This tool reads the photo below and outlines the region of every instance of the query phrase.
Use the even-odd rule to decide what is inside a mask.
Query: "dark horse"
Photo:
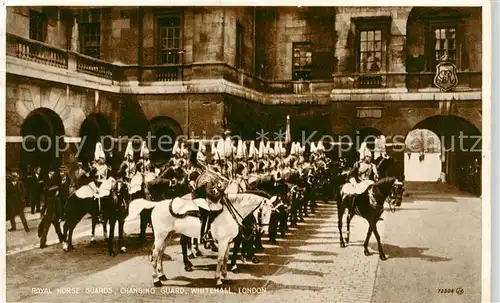
[[[404,176],[404,170],[403,165],[392,157],[384,157],[380,156],[373,162],[376,166],[379,177],[380,178],[391,176],[398,178],[399,181],[404,182],[405,177]],[[401,199],[396,199],[392,201],[395,206],[400,206],[402,201]],[[404,191],[404,187],[400,190]]]
[[[366,256],[371,254],[368,250],[368,243],[372,233],[374,233],[378,244],[379,257],[382,261],[387,259],[384,253],[377,228],[377,224],[384,210],[384,203],[389,196],[392,199],[401,199],[402,191],[399,189],[404,185],[397,178],[391,177],[386,177],[372,184],[360,195],[348,195],[344,197],[337,202],[338,218],[338,227],[340,235],[340,245],[343,249],[349,241],[350,222],[354,215],[360,216],[366,219],[369,223],[369,227],[364,244],[364,252]],[[345,209],[348,209],[347,226],[347,236],[344,243],[342,232],[342,220]]]
[[[112,187],[109,195],[100,199],[102,206],[103,218],[104,222],[109,222],[110,226],[110,234],[108,238],[108,253],[111,257],[115,255],[113,248],[114,228],[117,220],[119,223],[119,246],[123,238],[123,225],[124,219],[128,213],[127,206],[124,200],[120,198],[123,194],[123,187],[119,186],[119,181]],[[70,196],[67,201],[65,209],[66,219],[63,232],[65,241],[62,248],[66,251],[73,249],[72,240],[73,232],[76,226],[86,214],[92,214],[92,225],[97,224],[97,209],[96,202],[93,197],[87,198],[80,198],[74,192]]]

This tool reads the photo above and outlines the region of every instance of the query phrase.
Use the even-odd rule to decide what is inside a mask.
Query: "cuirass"
[[[372,164],[360,163],[358,171],[359,173],[359,177],[361,180],[365,180],[369,179],[372,172]]]

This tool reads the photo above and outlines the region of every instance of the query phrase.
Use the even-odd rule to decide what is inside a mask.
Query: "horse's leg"
[[[192,266],[193,268],[193,264],[191,263],[187,254],[188,248],[188,244],[190,240],[190,238],[184,235],[181,235],[180,242],[182,250],[183,261],[184,263],[185,269],[188,273],[189,272],[193,271]]]
[[[345,211],[345,207],[343,203],[343,201],[339,201],[337,204],[338,225],[338,226],[340,241],[340,246],[341,248],[345,248],[346,247],[342,233],[342,225],[343,215]]]
[[[237,272],[237,263],[238,251],[240,247],[241,243],[241,233],[234,239],[233,244],[233,252],[231,262],[231,271],[233,272]]]
[[[373,223],[369,221],[369,227],[364,244],[364,252],[365,256],[367,256],[371,255],[371,254],[368,249],[368,246],[369,240],[371,236],[373,229]]]
[[[91,239],[90,242],[92,244],[96,243],[95,236],[95,229],[98,222],[97,223],[97,219],[96,215],[92,215],[91,219],[92,221]]]
[[[192,246],[193,248],[192,242],[192,238],[188,237],[187,236],[186,245],[187,243],[187,248],[190,252],[189,256],[187,257],[190,259],[194,259],[195,257],[195,253],[193,251]]]
[[[195,256],[203,256],[202,252],[199,250],[198,239],[199,238],[193,238],[193,242],[195,251]]]
[[[106,240],[108,237],[107,227],[108,223],[111,220],[108,218],[104,218],[102,225],[103,225],[103,235]]]
[[[173,235],[173,232],[170,232],[165,238],[162,246],[161,247],[159,256],[157,260],[158,263],[157,266],[158,279],[161,281],[166,281],[168,280],[165,275],[163,271],[163,260],[164,252],[166,248],[168,242],[171,235]]]
[[[140,235],[139,240],[142,245],[145,241],[146,234],[146,230],[149,220],[148,215],[147,217],[148,212],[147,210],[143,210],[140,214]]]
[[[155,234],[154,246],[153,247],[151,255],[151,262],[153,269],[153,283],[155,287],[159,287],[163,285],[162,284],[159,278],[158,271],[157,272],[158,266],[158,260],[160,259],[162,252],[162,247],[165,241],[166,235],[163,233],[157,233],[159,234]]]
[[[221,273],[224,281],[223,282],[227,284],[231,283],[231,279],[230,281],[227,277],[228,277],[227,262],[228,264],[230,246],[229,243],[226,246],[225,250],[223,250],[224,252],[223,265],[222,263]],[[221,249],[220,246],[219,249]]]
[[[224,263],[225,259],[227,261],[226,257],[229,245],[228,240],[223,240],[225,241],[219,241],[218,255],[217,260],[216,272],[215,273],[216,286],[221,286],[223,283],[221,277],[221,270],[225,270],[227,276],[227,268],[225,269],[222,267],[227,267],[227,262],[225,265]]]
[[[345,240],[347,244],[349,243],[350,233],[350,223],[353,217],[354,217],[354,213],[349,210],[347,217],[347,225],[346,238]]]
[[[373,223],[373,232],[375,236],[377,241],[379,254],[379,258],[382,260],[387,260],[387,258],[385,255],[384,250],[383,252],[383,247],[381,243],[380,236],[378,232],[376,223],[377,222]]]
[[[124,218],[122,217],[120,217],[118,221],[118,245],[120,248],[120,252],[124,253],[126,252],[126,248],[124,244],[123,246],[124,239],[123,241],[124,235]]]
[[[114,237],[114,233],[116,221],[116,218],[112,217],[113,218],[107,218],[103,220],[104,222],[109,221],[110,227],[110,232],[108,240],[108,252],[109,256],[115,256],[116,254],[114,251],[113,243]]]

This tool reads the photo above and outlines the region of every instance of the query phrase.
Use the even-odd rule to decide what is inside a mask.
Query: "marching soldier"
[[[132,142],[128,142],[127,147],[125,153],[125,158],[123,162],[121,164],[119,170],[120,174],[125,181],[129,183],[136,172],[136,165],[133,159],[133,153]]]
[[[49,170],[46,182],[46,189],[44,193],[44,203],[41,210],[42,221],[40,223],[38,231],[38,235],[40,238],[40,248],[45,248],[46,244],[47,236],[50,226],[53,225],[58,236],[60,244],[64,241],[59,222],[60,214],[58,209],[60,189],[59,180],[55,175],[55,171],[51,168]]]
[[[11,222],[11,227],[8,231],[16,231],[16,226],[15,217],[19,216],[26,232],[29,232],[29,228],[24,213],[24,208],[26,199],[24,189],[18,173],[14,171],[10,175],[10,180],[7,181],[6,188],[6,211],[7,219]]]
[[[99,196],[99,187],[108,177],[109,168],[105,162],[105,155],[102,149],[102,144],[97,142],[94,157],[95,163],[90,174],[92,180],[89,185],[94,191],[94,196],[97,201],[97,209],[99,222],[103,222],[102,217],[102,210]]]

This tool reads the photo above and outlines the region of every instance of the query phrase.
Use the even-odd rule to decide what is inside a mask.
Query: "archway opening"
[[[52,110],[47,108],[39,108],[29,113],[23,123],[21,129],[21,134],[23,138],[23,144],[21,152],[21,164],[23,173],[31,172],[36,166],[40,166],[44,172],[50,167],[57,168],[61,163],[62,153],[65,149],[64,134],[65,134],[63,122],[59,115]]]
[[[94,157],[95,146],[97,142],[103,142],[105,146],[102,147],[106,150],[110,147],[105,144],[111,144],[111,140],[102,140],[103,137],[112,135],[109,124],[106,118],[103,114],[97,113],[93,113],[86,118],[82,124],[80,128],[80,136],[83,143],[78,158],[81,162],[86,163],[91,162]]]
[[[480,180],[474,179],[478,177],[473,176],[471,171],[474,166],[481,166],[481,133],[472,123],[460,117],[451,115],[449,116],[433,116],[423,120],[416,125],[412,130],[421,129],[426,129],[434,133],[439,139],[440,144],[441,172],[446,182],[450,184],[456,185],[463,189],[479,193],[480,187]],[[425,164],[426,169],[432,169],[432,164]],[[480,171],[474,174],[480,176]],[[426,156],[424,150],[424,158]]]
[[[150,122],[150,128],[152,137],[151,144],[149,148],[151,152],[151,158],[154,163],[160,165],[171,159],[173,147],[178,136],[182,135],[182,130],[179,124],[173,119],[169,117],[163,116],[153,118]]]
[[[407,135],[405,142],[405,153],[408,157],[405,157],[405,179],[409,181],[436,181],[441,178],[441,141],[436,133],[428,129],[423,129],[417,128],[410,131]]]

